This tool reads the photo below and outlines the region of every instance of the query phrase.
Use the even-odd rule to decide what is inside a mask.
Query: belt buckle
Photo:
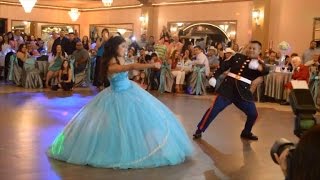
[[[241,76],[237,75],[236,74],[235,79],[240,80]]]

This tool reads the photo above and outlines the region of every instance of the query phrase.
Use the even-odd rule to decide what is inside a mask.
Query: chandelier
[[[80,14],[79,10],[76,8],[71,8],[71,9],[68,13],[72,21],[77,21],[78,17],[79,19]]]
[[[102,4],[103,2],[104,6],[108,6],[108,7],[112,5],[113,1],[114,0],[102,0]]]
[[[25,12],[27,13],[31,13],[32,9],[36,3],[38,1],[36,0],[19,0],[19,1],[23,7]]]

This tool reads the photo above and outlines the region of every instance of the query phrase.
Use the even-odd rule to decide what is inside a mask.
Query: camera
[[[295,115],[294,128],[294,133],[299,139],[303,134],[303,133],[310,129],[311,128],[316,125],[316,120],[314,116],[316,112],[316,107],[313,98],[309,89],[293,89],[289,95],[290,103],[292,109]],[[270,154],[273,160],[277,165],[278,163],[274,155],[275,152],[278,156],[280,156],[283,151],[288,148],[290,149],[288,157],[289,160],[293,153],[295,148],[295,144],[287,140],[288,139],[281,138],[274,143],[270,151]]]

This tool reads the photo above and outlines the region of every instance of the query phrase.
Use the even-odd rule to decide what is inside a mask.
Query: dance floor
[[[97,179],[128,180],[206,180],[227,179],[250,180],[279,180],[284,179],[279,167],[270,159],[270,148],[276,139],[284,137],[295,142],[299,140],[293,135],[293,115],[289,106],[282,106],[270,103],[257,103],[259,118],[252,132],[259,136],[259,142],[250,142],[241,140],[239,136],[245,121],[245,115],[232,105],[227,108],[220,114],[203,135],[202,140],[192,141],[196,150],[194,156],[181,165],[149,169],[131,170],[102,169],[85,166],[79,166],[48,159],[45,153],[48,147],[56,136],[80,108],[90,101],[97,92],[91,89],[77,89],[73,92],[62,92],[27,90],[6,85],[0,83],[0,180],[7,180],[93,180]],[[212,102],[214,96],[193,96],[155,93],[154,95],[169,107],[181,121],[190,137],[191,138],[197,124],[202,115]]]

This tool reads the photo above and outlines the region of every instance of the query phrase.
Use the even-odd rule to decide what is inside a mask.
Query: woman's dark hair
[[[119,45],[125,42],[126,42],[124,38],[120,36],[116,36],[111,38],[104,44],[104,52],[101,60],[100,71],[100,80],[104,81],[106,78],[108,70],[109,64],[112,58],[115,58],[118,64],[119,64],[119,60],[117,59],[118,55],[118,49]]]
[[[189,53],[188,59],[189,57],[190,61],[192,58],[192,54],[189,49],[186,49],[183,53],[183,57],[185,54],[187,50]]]
[[[20,44],[18,48],[17,52],[22,52],[23,45],[24,46],[26,46],[26,44]]]
[[[296,149],[294,150],[292,154],[288,160],[288,165],[287,174],[288,180],[319,180],[320,178],[320,169],[319,171],[320,165],[320,125],[316,125],[316,126],[307,131],[302,137],[297,145]]]
[[[223,46],[222,42],[217,42],[216,46],[215,47],[218,51],[221,50],[219,51],[223,51]],[[219,45],[221,45],[221,48],[218,48]]]
[[[104,33],[107,32],[109,34],[110,34],[108,29],[106,28],[105,28],[101,31],[101,35],[102,37]]]
[[[157,53],[153,52],[151,55],[151,58],[156,57],[158,57]]]
[[[189,39],[185,39],[185,42],[182,48],[181,52],[184,53],[186,49],[187,51],[189,49],[189,45],[192,45],[191,41]]]
[[[65,52],[61,45],[60,44],[59,43],[56,47],[56,48],[60,45],[61,46],[61,53],[64,58],[65,56]],[[57,53],[57,51],[56,50],[52,52],[52,55],[55,57]]]
[[[64,70],[64,62],[67,62],[68,64],[67,69],[67,73],[71,67],[70,68],[70,64],[68,60],[64,60],[61,65],[61,68],[59,69]]]
[[[12,32],[8,32],[7,34],[10,42],[10,40],[14,40],[14,37]],[[9,38],[9,35],[11,35],[11,38]]]
[[[174,50],[171,54],[170,59],[172,60],[176,60],[175,56],[178,51],[179,50]]]

